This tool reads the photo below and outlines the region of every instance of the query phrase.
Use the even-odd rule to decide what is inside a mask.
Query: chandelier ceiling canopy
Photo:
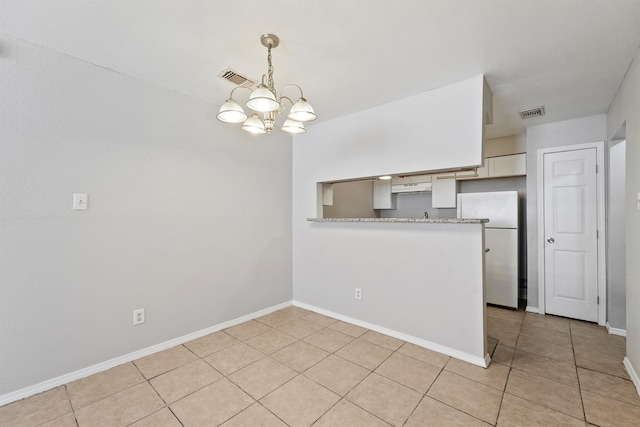
[[[263,34],[260,39],[262,44],[268,49],[267,62],[267,75],[262,75],[262,81],[255,90],[253,90],[245,106],[256,112],[248,117],[241,106],[234,100],[233,93],[238,89],[251,89],[239,86],[233,89],[229,97],[222,106],[217,116],[218,120],[226,123],[237,124],[242,123],[241,129],[254,134],[263,134],[270,133],[274,127],[277,117],[284,113],[287,100],[291,105],[288,114],[280,129],[284,132],[292,134],[306,133],[304,122],[315,120],[317,117],[312,107],[304,97],[302,88],[294,83],[284,87],[281,92],[282,94],[290,88],[297,88],[301,95],[295,102],[287,96],[278,95],[274,84],[272,58],[271,50],[279,45],[279,38],[273,34]]]

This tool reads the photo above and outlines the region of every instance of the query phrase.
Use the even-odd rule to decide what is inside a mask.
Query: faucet
[[[423,219],[427,219],[429,218],[428,213],[427,211],[424,211]]]

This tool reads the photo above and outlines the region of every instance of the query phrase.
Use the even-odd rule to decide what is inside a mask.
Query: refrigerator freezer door
[[[518,233],[517,229],[491,229],[487,228],[485,231],[485,248],[490,250],[485,255],[485,281],[486,299],[487,303],[514,308],[518,307]]]
[[[487,228],[518,228],[518,195],[517,191],[504,191],[502,192],[470,193],[462,193],[458,194],[458,201],[457,214],[458,218],[488,218],[490,221],[486,225]]]

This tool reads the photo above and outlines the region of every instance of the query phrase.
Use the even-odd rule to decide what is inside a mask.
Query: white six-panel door
[[[545,309],[546,313],[590,321],[598,321],[598,226],[596,156],[596,147],[578,150],[544,153],[544,189],[544,236],[544,259]]]

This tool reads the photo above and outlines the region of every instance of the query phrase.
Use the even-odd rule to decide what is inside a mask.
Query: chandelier
[[[249,89],[244,87],[237,87],[232,90],[229,97],[222,106],[216,117],[222,122],[234,124],[242,123],[241,129],[254,134],[263,134],[272,132],[277,117],[283,113],[285,108],[285,100],[292,104],[287,117],[281,127],[281,131],[292,134],[301,134],[307,132],[303,123],[317,119],[313,109],[304,97],[300,86],[293,84],[288,85],[283,88],[282,93],[291,88],[297,88],[301,94],[295,103],[289,97],[282,95],[278,96],[274,84],[272,59],[271,50],[279,45],[279,38],[273,34],[263,34],[260,39],[262,44],[268,49],[267,61],[268,65],[267,76],[263,75],[261,84],[252,92],[246,105],[250,109],[257,112],[248,117],[242,108],[233,98],[234,91],[238,89]]]

